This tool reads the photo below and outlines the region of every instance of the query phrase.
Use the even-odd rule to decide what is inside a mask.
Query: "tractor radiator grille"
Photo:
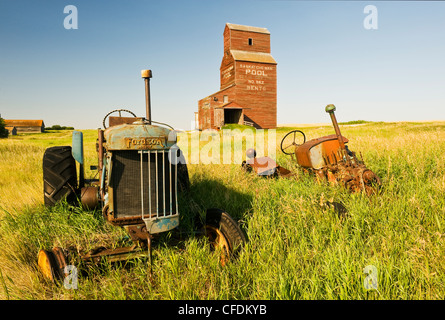
[[[113,151],[112,167],[110,185],[113,189],[114,218],[128,218],[140,216],[144,219],[154,219],[178,214],[177,193],[177,166],[169,161],[169,152],[174,152],[174,150],[125,151]]]

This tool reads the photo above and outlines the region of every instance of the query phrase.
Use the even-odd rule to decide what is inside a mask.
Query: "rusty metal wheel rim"
[[[215,250],[220,250],[221,252],[220,263],[224,266],[227,262],[229,258],[230,248],[229,244],[226,238],[223,234],[219,229],[215,227],[210,225],[206,225],[205,228],[205,232],[206,236],[209,240],[212,246]]]
[[[42,250],[39,251],[38,256],[38,265],[41,271],[45,278],[51,280],[49,281],[54,281],[55,279],[54,263],[55,263],[54,259],[52,255],[52,252],[48,251],[42,249]]]
[[[65,274],[65,267],[67,266],[67,262],[63,248],[55,247],[51,250],[47,250],[41,249],[38,254],[38,265],[44,277],[50,281],[55,282],[58,280],[62,280],[68,274]]]

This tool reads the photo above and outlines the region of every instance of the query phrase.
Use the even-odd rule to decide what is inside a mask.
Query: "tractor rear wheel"
[[[205,233],[211,243],[212,247],[217,250],[221,250],[221,264],[224,265],[228,262],[230,258],[237,256],[246,242],[246,237],[236,221],[231,218],[229,214],[219,209],[208,209],[207,211],[206,218]]]
[[[76,164],[71,152],[71,146],[59,146],[55,147],[47,148],[43,157],[43,162],[44,202],[46,206],[52,206],[65,198],[69,203],[74,203],[77,198],[76,194],[77,186],[77,179]]]

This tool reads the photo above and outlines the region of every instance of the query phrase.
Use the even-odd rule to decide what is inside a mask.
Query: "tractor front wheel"
[[[246,242],[246,237],[236,221],[231,218],[229,214],[219,209],[208,209],[206,216],[205,233],[211,244],[213,249],[221,251],[221,264],[224,265],[233,257],[237,256]]]
[[[66,258],[65,254],[61,248],[56,247],[51,250],[47,250],[41,249],[38,254],[38,265],[44,277],[45,278],[55,283],[56,282],[64,279],[66,275],[65,272],[65,268],[67,265]]]

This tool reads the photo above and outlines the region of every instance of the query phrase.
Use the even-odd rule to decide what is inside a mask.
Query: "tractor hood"
[[[123,124],[110,127],[104,131],[105,147],[108,150],[140,150],[163,149],[170,149],[176,142],[176,132],[167,128],[153,125],[146,124],[142,121],[137,121],[131,124]]]

